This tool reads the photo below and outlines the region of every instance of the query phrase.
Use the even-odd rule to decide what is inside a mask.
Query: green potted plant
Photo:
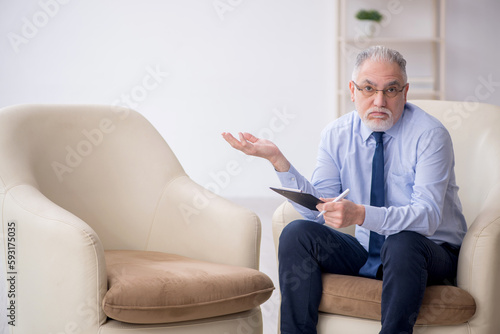
[[[375,24],[380,23],[384,16],[378,11],[373,9],[369,10],[361,9],[356,13],[355,17],[363,24],[361,27],[361,32],[368,37],[372,37],[376,29]]]
[[[356,15],[356,18],[360,20],[367,20],[374,21],[378,23],[380,23],[380,22],[383,18],[382,14],[379,11],[375,10],[366,10],[362,9],[358,11]]]

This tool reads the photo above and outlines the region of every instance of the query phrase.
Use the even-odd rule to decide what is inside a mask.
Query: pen
[[[350,190],[348,189],[346,189],[346,190],[333,200],[332,202],[337,202],[341,200],[346,197]],[[317,218],[321,217],[325,212],[326,214],[326,210],[323,210],[318,214],[316,218]]]

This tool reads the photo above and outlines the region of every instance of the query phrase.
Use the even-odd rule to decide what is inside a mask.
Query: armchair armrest
[[[158,207],[147,249],[152,250],[178,254],[196,259],[226,264],[235,265],[258,269],[259,264],[261,233],[261,225],[259,217],[251,211],[233,203],[205,189],[193,181],[187,176],[183,175],[178,177],[170,182],[164,191]]]
[[[457,279],[459,287],[467,291],[474,297],[478,310],[480,310],[470,321],[474,328],[482,328],[481,333],[495,333],[500,327],[500,322],[498,302],[500,299],[500,286],[498,282],[500,278],[500,257],[496,255],[500,254],[500,207],[498,204],[500,201],[500,184],[497,184],[488,195],[480,212],[470,227],[464,239],[459,256],[458,270]]]
[[[272,219],[272,225],[273,237],[275,248],[276,254],[278,254],[279,238],[283,229],[288,224],[292,221],[297,219],[301,219],[302,217],[294,208],[290,202],[284,201],[274,212]]]
[[[89,226],[78,218],[49,200],[35,188],[29,185],[19,185],[12,188],[2,195],[2,236],[1,240],[3,253],[7,255],[10,248],[15,250],[9,254],[14,255],[14,263],[4,263],[4,269],[10,279],[12,293],[9,297],[8,303],[15,306],[14,317],[9,318],[15,322],[16,333],[55,333],[71,331],[82,333],[97,333],[99,326],[107,320],[100,305],[107,288],[107,281],[105,263],[102,246],[97,236]]]

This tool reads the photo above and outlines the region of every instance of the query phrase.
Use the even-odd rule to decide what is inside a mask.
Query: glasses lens
[[[398,93],[398,92],[399,91],[394,88],[389,88],[391,89],[384,90],[384,94],[388,97],[390,98],[394,98]]]
[[[361,87],[360,89],[362,93],[365,97],[369,97],[373,95],[376,91],[373,87],[368,85],[368,86]]]

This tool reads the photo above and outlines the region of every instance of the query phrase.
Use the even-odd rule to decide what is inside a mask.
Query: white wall
[[[219,134],[224,131],[248,131],[275,140],[306,176],[311,174],[320,130],[334,116],[334,27],[335,7],[332,1],[272,0],[149,0],[143,1],[121,0],[96,1],[26,0],[0,3],[0,107],[18,103],[118,103],[130,106],[144,114],[156,127],[171,146],[189,175],[198,182],[226,196],[265,196],[270,194],[269,186],[277,183],[274,173],[268,164],[258,161],[249,161],[229,146]],[[155,79],[150,78],[150,72],[156,73]]]
[[[499,61],[500,45],[499,41],[500,23],[498,16],[500,12],[500,1],[494,0],[481,0],[477,1],[461,0],[447,0],[447,22],[446,27],[447,31],[446,50],[446,77],[447,83],[446,98],[450,100],[470,101],[472,106],[474,102],[482,102],[500,105],[500,68]]]

